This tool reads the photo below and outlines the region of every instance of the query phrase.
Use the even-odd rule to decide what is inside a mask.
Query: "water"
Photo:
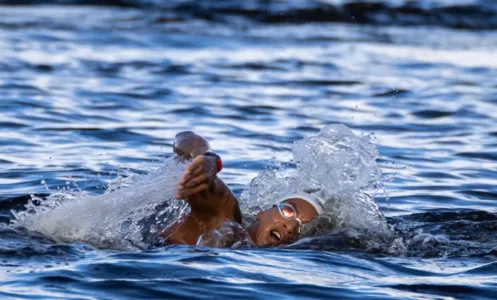
[[[496,7],[494,1],[385,1],[381,2],[319,1],[270,2],[252,0],[241,4],[236,1],[105,1],[106,6],[81,6],[82,1],[0,1],[0,4],[31,4],[23,6],[0,6],[0,221],[0,257],[1,295],[7,299],[44,298],[63,299],[219,297],[258,298],[277,297],[403,299],[494,299],[496,282],[497,211],[493,202],[497,197],[497,112]],[[374,142],[379,153],[377,163],[382,172],[353,199],[370,205],[362,192],[373,195],[390,229],[385,235],[356,225],[360,209],[351,208],[337,228],[330,218],[319,218],[304,234],[305,238],[292,245],[276,249],[218,249],[182,246],[149,248],[151,232],[142,245],[107,243],[41,233],[7,224],[29,203],[57,198],[62,203],[78,201],[82,195],[105,201],[85,208],[106,207],[111,190],[123,191],[136,180],[152,184],[170,177],[159,173],[170,154],[175,133],[191,129],[205,136],[225,161],[221,176],[238,197],[256,192],[252,178],[274,174],[276,183],[289,174],[305,173],[313,164],[298,166],[291,153],[296,141],[309,139],[329,124],[344,124],[365,141],[358,146]],[[98,216],[91,224],[100,237],[107,234],[110,240],[129,229],[124,217],[114,231]],[[167,207],[149,207],[151,217],[163,218]],[[143,203],[166,197],[170,181],[165,181],[164,194],[156,193]],[[63,221],[55,232],[69,228]],[[134,241],[135,235],[121,240]]]

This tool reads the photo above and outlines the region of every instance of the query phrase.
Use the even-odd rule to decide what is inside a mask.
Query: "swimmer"
[[[232,227],[241,228],[242,216],[237,199],[232,192],[216,174],[222,170],[222,163],[220,157],[212,151],[207,141],[190,131],[177,134],[172,148],[178,159],[192,159],[177,185],[176,199],[186,201],[190,206],[190,211],[188,215],[174,223],[163,231],[160,235],[162,242],[167,245],[176,244],[196,245],[201,237],[205,234],[228,224],[237,225]],[[292,243],[298,239],[303,225],[308,223],[323,212],[323,202],[318,198],[308,193],[297,193],[287,195],[275,201],[272,207],[258,213],[256,222],[248,227],[245,232],[250,238],[254,246],[273,246]],[[231,241],[223,246],[230,246],[235,241]]]

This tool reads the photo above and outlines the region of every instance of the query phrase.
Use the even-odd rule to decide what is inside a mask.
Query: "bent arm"
[[[214,217],[217,219],[230,219],[235,221],[241,223],[241,215],[237,199],[232,192],[217,175],[216,161],[215,157],[202,155],[211,148],[207,141],[200,136],[190,131],[186,131],[176,135],[173,147],[174,152],[181,158],[190,159],[194,159],[187,168],[177,186],[178,190],[176,198],[180,199],[184,199],[191,205],[191,214],[200,220],[204,220],[207,222]]]

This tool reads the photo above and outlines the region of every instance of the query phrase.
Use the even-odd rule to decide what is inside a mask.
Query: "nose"
[[[296,220],[292,220],[287,223],[284,223],[283,226],[287,232],[289,236],[295,236],[297,233],[299,224]]]

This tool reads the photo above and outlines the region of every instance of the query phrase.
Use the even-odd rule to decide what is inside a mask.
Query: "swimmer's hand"
[[[176,199],[183,199],[206,190],[209,186],[215,180],[217,172],[217,166],[215,157],[209,156],[199,155],[189,164],[185,171],[183,175],[180,179],[177,185]]]

